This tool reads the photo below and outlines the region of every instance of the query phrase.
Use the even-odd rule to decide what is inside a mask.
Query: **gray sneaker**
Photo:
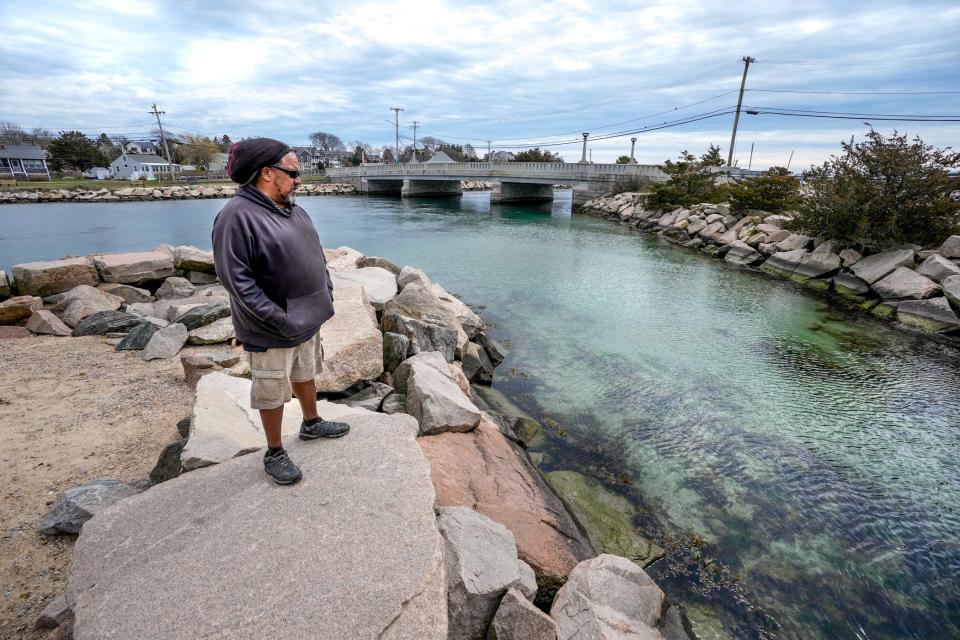
[[[270,475],[277,484],[284,485],[288,485],[296,483],[302,478],[302,474],[299,468],[290,459],[286,451],[283,451],[273,456],[265,454],[264,459],[264,467],[268,475]]]
[[[310,440],[318,438],[338,438],[344,436],[349,432],[350,428],[348,424],[341,422],[334,422],[321,419],[316,423],[312,425],[308,425],[302,421],[299,436],[301,440]]]

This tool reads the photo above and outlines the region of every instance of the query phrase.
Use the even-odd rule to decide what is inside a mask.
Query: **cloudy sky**
[[[401,136],[412,136],[411,121],[421,122],[417,136],[430,135],[485,150],[488,138],[496,150],[545,146],[576,162],[580,151],[579,132],[588,130],[594,138],[625,133],[590,143],[593,161],[604,162],[629,152],[631,134],[637,136],[637,161],[658,163],[686,148],[699,153],[712,142],[726,154],[745,54],[753,57],[743,104],[762,113],[742,116],[736,151],[740,166],[746,166],[754,143],[753,168],[785,164],[794,151],[792,169],[820,162],[853,135],[862,135],[870,121],[879,130],[899,129],[938,145],[960,147],[960,122],[898,122],[879,120],[882,114],[960,116],[960,2],[948,1],[742,3],[672,0],[665,2],[555,0],[551,2],[364,2],[177,2],[88,0],[82,3],[0,3],[0,119],[25,126],[147,138],[155,123],[147,112],[154,101],[165,113],[165,124],[173,133],[274,137],[304,145],[312,131],[332,131],[344,140],[393,145],[393,106],[401,107]],[[855,114],[852,119],[774,115],[763,110],[792,110],[812,116]]]

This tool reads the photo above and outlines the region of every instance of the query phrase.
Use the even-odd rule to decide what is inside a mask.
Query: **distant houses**
[[[168,161],[154,153],[124,153],[110,163],[110,170],[114,179],[129,179],[142,178],[150,180],[163,179],[172,179],[181,167],[175,163],[171,165]]]
[[[39,145],[24,145],[0,144],[0,178],[10,178],[20,180],[50,180],[51,178],[46,160],[46,153]]]

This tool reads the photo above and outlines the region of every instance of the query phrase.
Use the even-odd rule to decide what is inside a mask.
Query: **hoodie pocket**
[[[300,336],[308,332],[317,330],[326,320],[333,316],[333,304],[327,288],[308,295],[287,300],[286,310],[285,335],[292,337]]]

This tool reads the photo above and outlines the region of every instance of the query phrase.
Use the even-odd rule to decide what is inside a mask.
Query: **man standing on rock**
[[[241,186],[215,219],[212,233],[217,276],[230,295],[233,321],[237,339],[248,353],[252,376],[251,407],[259,410],[268,446],[264,459],[265,471],[279,484],[292,484],[302,479],[301,471],[290,459],[281,442],[283,407],[294,392],[304,412],[299,437],[306,440],[341,437],[350,430],[347,424],[322,420],[317,413],[315,376],[322,361],[322,345],[318,332],[322,324],[334,316],[333,289],[318,235],[308,214],[295,203],[295,189],[300,185],[298,156],[285,144],[274,139],[258,138],[241,141],[231,147],[227,169],[231,179]]]

